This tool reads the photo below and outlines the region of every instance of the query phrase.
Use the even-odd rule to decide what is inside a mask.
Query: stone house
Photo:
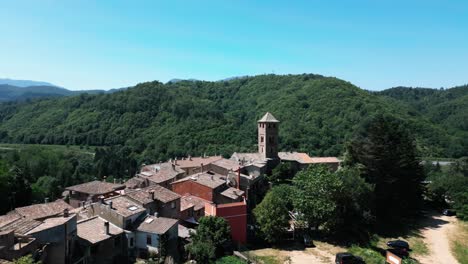
[[[110,183],[102,181],[93,181],[81,184],[67,187],[65,191],[68,191],[69,197],[69,201],[70,205],[76,208],[82,206],[83,203],[93,203],[98,201],[102,197],[106,198],[114,196],[119,195],[119,190],[123,190],[126,186],[124,184],[120,184]]]

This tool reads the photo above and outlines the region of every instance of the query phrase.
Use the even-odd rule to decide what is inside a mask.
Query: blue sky
[[[50,82],[71,89],[105,89],[129,86],[141,82],[154,80],[167,81],[173,78],[191,78],[207,80],[217,80],[233,76],[262,74],[314,73],[345,79],[364,89],[379,90],[400,85],[430,87],[449,87],[468,83],[468,1],[396,0],[257,1],[232,0],[199,1],[122,1],[16,0],[8,1],[0,0],[0,78],[30,79]]]

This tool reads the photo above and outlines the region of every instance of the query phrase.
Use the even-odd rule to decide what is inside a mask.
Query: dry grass
[[[379,237],[378,241],[377,246],[383,249],[387,248],[386,242],[392,240],[397,240],[397,239],[406,241],[409,243],[411,250],[411,255],[414,256],[418,256],[425,255],[429,253],[429,249],[427,244],[425,243],[420,231],[412,231],[410,234],[403,237]]]
[[[449,234],[451,243],[451,249],[456,259],[462,264],[468,264],[468,222],[461,221],[457,221],[455,230]]]

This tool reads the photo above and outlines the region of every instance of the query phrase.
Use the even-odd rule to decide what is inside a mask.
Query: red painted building
[[[245,244],[247,241],[247,206],[245,202],[240,202],[215,205],[217,204],[205,204],[205,216],[215,216],[222,217],[227,220],[230,225],[231,229],[231,234],[232,240],[241,244]]]

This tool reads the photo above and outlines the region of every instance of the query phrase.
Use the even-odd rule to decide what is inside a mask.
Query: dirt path
[[[255,249],[254,254],[258,256],[276,256],[279,261],[289,264],[302,264],[306,263],[323,264],[327,264],[334,263],[335,255],[338,252],[343,252],[345,249],[319,242],[318,246],[314,248],[309,248],[297,250],[296,249],[282,250],[268,248],[264,249],[256,250]]]
[[[455,226],[456,218],[454,217],[440,216],[432,216],[428,221],[426,227],[421,232],[425,242],[429,248],[429,255],[421,257],[418,260],[423,264],[430,264],[434,263],[447,264],[457,264],[459,263],[454,257],[450,249],[450,243],[448,238],[448,234],[454,230]]]

